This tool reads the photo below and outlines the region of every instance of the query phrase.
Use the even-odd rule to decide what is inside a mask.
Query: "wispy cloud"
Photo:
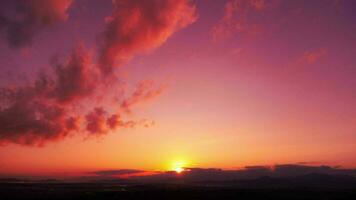
[[[257,30],[257,24],[251,24],[248,20],[249,14],[252,12],[260,11],[264,10],[266,6],[266,2],[263,0],[250,0],[246,1],[240,0],[229,0],[225,5],[224,9],[224,13],[218,24],[213,27],[211,32],[213,41],[219,41],[223,40],[228,39],[233,36],[237,32],[245,32],[254,34]]]
[[[299,61],[302,63],[309,64],[313,64],[318,61],[327,54],[327,50],[324,48],[314,50],[306,51],[300,59]]]

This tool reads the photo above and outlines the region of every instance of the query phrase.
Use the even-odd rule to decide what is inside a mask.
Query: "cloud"
[[[86,131],[87,131],[92,135],[101,135],[106,134],[110,131],[115,130],[120,127],[123,128],[133,128],[137,126],[137,125],[141,125],[145,127],[149,127],[153,125],[152,122],[147,122],[147,120],[137,120],[139,121],[129,120],[125,121],[121,118],[119,113],[109,115],[109,113],[105,111],[102,107],[96,107],[90,112],[85,116],[86,120]]]
[[[54,68],[53,75],[43,72],[39,74],[32,84],[24,86],[0,87],[0,128],[0,144],[15,143],[25,145],[33,145],[42,146],[48,141],[55,141],[63,138],[71,132],[79,131],[80,125],[80,115],[72,112],[73,106],[85,98],[90,96],[92,91],[92,86],[95,86],[96,82],[92,75],[93,68],[87,52],[80,46],[73,50],[67,61],[61,64],[58,63]]]
[[[116,127],[117,127],[121,124],[121,120],[120,115],[116,114],[111,115],[109,118],[108,118],[106,123],[107,123],[108,126],[112,129],[116,129]]]
[[[119,114],[112,114],[108,119],[107,117],[106,123],[108,127],[112,130],[114,130],[119,127],[128,128],[133,128],[137,125],[139,124],[145,126],[143,127],[148,127],[152,124],[146,123],[146,120],[134,121],[133,120],[125,121],[122,120]]]
[[[92,134],[102,134],[107,132],[106,121],[105,116],[105,112],[103,109],[103,108],[98,107],[96,108],[88,114],[86,116],[87,123],[86,128],[87,131]]]
[[[154,126],[154,121],[146,120],[124,120],[121,114],[130,113],[135,105],[149,101],[160,95],[164,89],[163,85],[158,85],[152,80],[146,80],[140,81],[129,96],[124,94],[116,98],[116,102],[105,106],[99,105],[116,96],[112,92],[108,92],[110,86],[114,85],[119,88],[123,86],[124,81],[116,79],[113,74],[108,73],[115,69],[113,65],[117,59],[121,64],[125,57],[130,58],[136,53],[154,49],[163,43],[175,32],[196,21],[195,6],[187,0],[154,0],[149,2],[136,0],[123,0],[114,2],[114,13],[109,18],[99,44],[98,56],[94,56],[82,45],[78,45],[63,62],[52,62],[53,71],[41,71],[31,84],[24,86],[0,87],[0,144],[15,143],[23,145],[34,145],[41,146],[50,141],[56,141],[70,135],[70,133],[85,132],[91,135],[102,135],[118,128],[132,128],[138,125],[149,127]],[[53,1],[32,0],[19,3],[23,8],[20,20],[24,27],[20,26],[19,33],[15,32],[12,34],[29,34],[19,39],[20,41],[8,41],[15,47],[26,45],[40,29],[68,19],[68,9],[73,1]],[[11,32],[13,23],[9,18],[0,17],[0,21],[5,25],[6,30]],[[111,112],[105,111],[106,107],[110,107]],[[98,57],[97,62],[93,61],[93,57]],[[96,97],[100,97],[97,101],[93,101]]]
[[[68,61],[64,64],[58,64],[55,69],[53,76],[45,73],[40,73],[33,84],[25,86],[3,87],[0,88],[0,104],[3,108],[0,109],[0,127],[2,127],[0,131],[0,143],[6,143],[10,142],[27,145],[43,145],[47,141],[51,141],[61,139],[68,135],[69,132],[78,130],[79,126],[79,120],[78,116],[72,116],[71,109],[70,100],[86,98],[89,94],[86,87],[93,84],[92,79],[88,78],[87,71],[90,71],[90,65],[85,52],[81,47],[73,51]]]
[[[234,33],[238,32],[242,32],[244,31],[251,34],[255,34],[258,29],[256,24],[249,24],[248,17],[249,13],[256,11],[261,11],[265,9],[266,5],[265,0],[250,0],[246,1],[242,0],[228,0],[225,5],[224,9],[224,13],[218,24],[213,27],[211,32],[213,41],[215,42],[230,38]]]
[[[306,51],[300,59],[300,62],[303,63],[309,64],[313,64],[319,60],[324,56],[327,54],[327,50],[323,48],[319,48],[321,49],[318,49],[310,51]]]
[[[139,103],[146,102],[158,96],[163,92],[164,88],[162,85],[155,87],[155,82],[152,80],[141,80],[137,85],[135,89],[131,95],[121,103],[121,108],[126,112],[130,113],[131,111],[131,107]]]
[[[34,85],[26,88],[21,88],[21,90],[29,92],[32,91],[37,98],[41,98],[44,100],[53,101],[58,104],[64,105],[72,103],[73,101],[77,101],[90,96],[98,85],[98,80],[97,71],[92,62],[91,57],[89,53],[83,45],[78,45],[72,52],[66,61],[62,63],[57,62],[53,64],[54,71],[53,74],[49,74],[42,71],[38,76],[35,81]]]
[[[188,0],[153,0],[149,1],[141,0],[114,0],[113,2],[115,7],[112,15],[106,18],[106,27],[100,38],[99,43],[100,52],[99,53],[99,62],[101,70],[105,75],[111,72],[115,66],[120,65],[129,59],[135,54],[149,51],[161,45],[175,32],[193,23],[197,17],[194,5]]]
[[[98,83],[97,82],[97,78],[94,67],[92,65],[91,57],[88,52],[86,52],[82,46],[79,46],[64,65],[62,64],[57,64],[55,68],[56,72],[56,84],[54,89],[51,95],[59,101],[66,102],[71,101],[77,98],[90,95],[93,91]]]
[[[242,2],[238,0],[229,0],[225,5],[223,17],[217,25],[213,27],[212,32],[213,41],[217,41],[222,39],[231,37],[232,33],[237,30],[242,30],[245,22],[245,14],[243,14],[242,9]],[[235,21],[234,18],[233,18],[236,12],[239,12],[240,17],[239,21]]]
[[[131,169],[120,169],[118,170],[106,170],[91,172],[97,175],[106,176],[123,175],[127,175],[141,173],[146,171],[141,170]]]
[[[264,0],[250,0],[251,6],[255,8],[257,10],[262,10],[266,7],[265,6],[266,1]]]
[[[304,177],[317,177],[309,175],[321,174],[320,177],[337,176],[352,176],[356,177],[356,169],[345,169],[328,166],[313,166],[289,164],[283,164],[285,165],[267,166],[251,166],[235,170],[225,170],[217,168],[185,168],[185,171],[177,176],[177,173],[173,171],[163,172],[150,175],[137,176],[131,178],[141,183],[144,182],[181,182],[183,179],[185,183],[213,183],[216,187],[216,184],[237,184],[241,183],[235,181],[258,180],[266,180],[264,179],[272,180],[282,178],[292,178],[291,180],[285,179],[287,182],[293,180],[295,178],[304,180]],[[308,178],[307,181],[301,184],[308,184]],[[268,185],[262,185],[267,187]]]
[[[70,117],[66,119],[65,123],[67,130],[71,130],[78,131],[80,126],[80,118],[78,117]]]
[[[4,13],[0,13],[0,29],[4,29],[7,41],[10,47],[14,48],[18,48],[30,45],[36,35],[42,30],[47,27],[50,27],[60,22],[66,21],[68,18],[68,10],[72,4],[72,0],[23,0],[21,1],[16,1],[12,2],[16,8],[17,13],[13,16],[7,16],[6,17]]]
[[[64,112],[64,108],[56,105],[48,105],[42,101],[37,101],[33,98],[28,99],[24,98],[22,99],[18,99],[8,107],[0,110],[0,144],[8,143],[8,142],[26,145],[36,145],[41,146],[48,140],[57,140],[66,136],[74,127],[65,125],[66,119]]]

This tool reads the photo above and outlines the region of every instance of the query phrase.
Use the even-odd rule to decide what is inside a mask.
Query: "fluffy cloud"
[[[115,130],[120,127],[125,128],[133,128],[137,125],[143,125],[144,127],[148,127],[152,125],[153,122],[147,122],[147,120],[142,120],[136,121],[132,120],[124,121],[120,116],[120,114],[113,114],[109,115],[102,107],[95,107],[94,110],[87,114],[85,118],[86,118],[86,131],[87,131],[92,135],[100,135],[105,134],[112,130]]]
[[[66,102],[89,95],[91,93],[92,93],[97,83],[97,77],[95,69],[92,64],[91,57],[88,52],[85,51],[83,47],[79,46],[64,65],[62,64],[57,64],[55,68],[56,72],[56,84],[53,91],[51,95],[59,101]]]
[[[120,110],[124,109],[127,112],[131,111],[131,107],[141,102],[144,102],[158,96],[162,91],[162,87],[155,88],[154,81],[148,80],[139,82],[132,94],[125,98],[120,99],[115,112],[111,114],[107,112],[101,107],[96,107],[86,115],[71,112],[74,107],[88,97],[92,98],[95,90],[97,94],[101,92],[96,90],[100,84],[97,74],[97,70],[93,64],[87,51],[82,46],[78,46],[64,63],[57,63],[54,67],[53,74],[40,73],[32,85],[12,87],[4,87],[0,88],[0,102],[3,108],[0,107],[0,143],[16,143],[26,145],[36,145],[40,146],[49,141],[61,139],[73,132],[84,131],[80,129],[82,124],[90,135],[100,135],[105,134],[120,127],[127,128],[132,128],[139,124],[145,127],[151,127],[154,123],[146,120],[141,120],[135,121],[131,120],[125,121],[120,117]],[[81,122],[80,117],[86,119]],[[100,94],[109,96],[111,94]]]
[[[100,68],[104,74],[110,73],[116,65],[120,65],[137,53],[149,51],[159,46],[163,43],[175,32],[194,22],[196,19],[195,7],[187,0],[153,0],[149,1],[135,0],[114,0],[113,2],[115,7],[113,13],[106,19],[107,23],[105,29],[100,38],[99,47],[100,48],[99,57]]]
[[[29,45],[32,41],[36,34],[37,34],[44,28],[52,26],[60,22],[66,21],[68,18],[68,10],[72,4],[72,0],[23,0],[21,1],[16,1],[12,2],[16,8],[17,12],[16,17],[11,17],[5,16],[2,12],[0,15],[0,28],[4,29],[7,41],[10,47],[17,48]],[[4,4],[9,2],[3,2]]]
[[[28,145],[42,145],[47,141],[60,139],[66,136],[72,131],[78,130],[79,126],[78,117],[72,116],[70,110],[71,108],[69,100],[86,98],[90,93],[84,92],[83,85],[91,85],[93,80],[86,77],[86,71],[82,68],[89,69],[90,65],[85,59],[87,54],[84,51],[76,49],[71,55],[68,61],[64,64],[59,64],[56,68],[55,72],[53,76],[43,73],[39,74],[33,84],[27,86],[7,87],[0,88],[0,102],[3,107],[0,111],[0,143],[7,143],[9,142]]]
[[[106,121],[105,116],[105,112],[103,109],[103,108],[98,107],[93,110],[93,111],[86,115],[87,124],[86,126],[86,130],[93,134],[94,133],[102,134],[107,132]]]
[[[107,121],[107,125],[112,129],[114,129],[121,124],[121,120],[120,115],[116,114],[114,114],[108,118]]]
[[[8,143],[8,142],[26,145],[43,145],[48,140],[55,140],[60,139],[67,135],[71,130],[76,129],[70,117],[67,120],[65,113],[65,109],[58,105],[51,105],[44,102],[34,96],[30,96],[19,91],[18,95],[25,95],[22,97],[17,97],[10,106],[0,110],[0,143]]]
[[[123,114],[130,112],[135,105],[152,99],[162,93],[163,85],[157,85],[151,80],[140,81],[130,95],[121,95],[113,105],[99,105],[103,100],[93,101],[97,97],[111,99],[116,95],[111,92],[107,92],[110,84],[121,87],[124,81],[120,80],[114,83],[107,84],[107,80],[118,80],[110,73],[113,69],[115,62],[121,63],[135,54],[153,49],[163,43],[176,31],[194,22],[196,18],[195,7],[187,0],[154,0],[149,2],[137,0],[114,1],[114,13],[107,19],[107,23],[99,44],[98,61],[93,61],[91,54],[81,45],[74,49],[67,59],[63,62],[54,63],[52,73],[44,72],[40,73],[31,84],[24,86],[0,87],[0,144],[13,143],[25,145],[43,145],[48,141],[55,141],[77,132],[85,132],[91,135],[102,135],[118,128],[132,128],[138,125],[149,127],[154,125],[154,121],[144,120],[123,120]],[[40,28],[52,25],[61,21],[65,21],[68,17],[67,13],[72,1],[68,0],[58,1],[31,0],[19,3],[23,8],[21,17],[19,22],[12,21],[5,17],[0,17],[1,22],[8,34],[28,34],[24,36],[17,35],[19,41],[8,40],[11,46],[18,47],[27,45]],[[11,28],[15,23],[19,23],[17,30]],[[110,107],[113,113],[107,112],[104,107]]]

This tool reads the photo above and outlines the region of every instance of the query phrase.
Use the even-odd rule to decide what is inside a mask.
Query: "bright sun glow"
[[[172,168],[175,172],[180,173],[184,171],[185,162],[181,161],[179,161],[174,163],[173,164],[173,168]]]
[[[184,171],[184,168],[180,167],[178,167],[174,169],[177,173],[182,173],[180,172]]]

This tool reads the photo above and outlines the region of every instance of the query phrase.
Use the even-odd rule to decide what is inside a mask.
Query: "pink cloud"
[[[40,22],[42,24],[52,25],[61,21],[66,21],[68,18],[68,13],[67,13],[69,8],[72,4],[73,0],[29,0],[31,1],[26,1],[31,10],[31,16],[36,19],[35,20]]]
[[[130,112],[132,107],[137,104],[139,103],[148,101],[158,96],[163,92],[164,88],[162,85],[157,87],[156,88],[155,84],[153,80],[144,80],[140,82],[139,82],[136,87],[131,96],[130,96],[121,103],[121,108],[126,112]]]
[[[265,9],[266,5],[264,0],[251,0],[247,1],[241,0],[230,0],[225,3],[224,12],[223,16],[218,24],[213,27],[211,32],[213,41],[218,41],[230,38],[234,33],[239,32],[245,31],[251,34],[255,34],[257,29],[255,24],[250,24],[248,20],[248,13],[255,11],[261,11]]]
[[[99,48],[97,64],[93,61],[93,57],[83,45],[76,47],[64,62],[53,63],[53,71],[40,73],[31,84],[24,86],[0,87],[0,128],[0,144],[15,143],[23,145],[43,145],[47,142],[62,139],[71,133],[84,132],[94,135],[102,135],[119,127],[132,128],[138,125],[149,127],[154,125],[154,121],[144,120],[125,120],[121,118],[121,112],[131,112],[135,105],[146,102],[160,95],[163,91],[163,85],[156,85],[153,80],[140,81],[129,96],[123,94],[116,97],[116,105],[110,105],[111,110],[117,110],[113,113],[106,112],[101,99],[96,102],[93,101],[94,97],[99,96],[109,99],[116,95],[106,91],[114,84],[120,88],[124,81],[115,79],[109,72],[114,70],[113,65],[118,59],[120,63],[137,53],[154,49],[163,43],[175,32],[196,21],[195,6],[187,0],[155,0],[151,2],[135,0],[114,1],[114,13],[109,19],[101,39]],[[32,14],[30,19],[47,26],[68,19],[67,11],[73,1],[46,1],[35,0],[27,2]],[[76,111],[78,106],[86,106],[86,110]],[[116,81],[109,85],[107,80]]]
[[[70,132],[77,132],[84,131],[79,128],[85,125],[85,130],[92,135],[102,135],[119,127],[128,128],[132,128],[137,125],[141,125],[145,127],[151,127],[153,123],[146,120],[135,121],[133,120],[124,121],[120,116],[119,112],[111,114],[105,111],[103,107],[96,107],[84,116],[85,120],[81,121],[81,113],[73,113],[73,108],[85,99],[93,96],[95,90],[98,95],[97,87],[100,83],[93,74],[97,70],[92,63],[89,55],[81,45],[72,52],[66,62],[56,64],[53,75],[44,73],[40,73],[32,85],[12,87],[4,87],[0,88],[0,103],[5,107],[0,107],[0,144],[15,143],[25,145],[34,145],[41,146],[50,141],[56,141],[69,135]],[[122,97],[117,101],[122,102],[116,107],[118,111],[122,109],[126,112],[131,112],[132,107],[137,104],[148,101],[161,94],[163,90],[163,86],[156,86],[153,80],[146,80],[138,83],[132,94],[126,98]],[[103,95],[110,96],[110,94],[100,94]]]
[[[71,55],[70,58],[66,64],[60,64],[57,66],[53,76],[41,72],[33,83],[33,84],[25,86],[5,87],[0,87],[0,102],[4,107],[0,109],[0,126],[2,127],[0,131],[0,143],[7,143],[9,142],[28,145],[42,145],[47,141],[57,140],[67,136],[69,132],[78,130],[79,124],[77,117],[71,116],[71,102],[74,100],[81,100],[91,94],[83,91],[83,85],[92,84],[91,79],[84,78],[87,70],[81,70],[90,66],[89,63],[85,62],[86,55],[85,51],[76,49]]]
[[[159,46],[163,43],[175,32],[194,22],[197,18],[195,10],[195,6],[191,4],[188,0],[154,0],[150,1],[132,0],[124,0],[120,1],[114,0],[114,10],[111,16],[107,17],[105,30],[101,36],[99,44],[100,51],[99,54],[99,62],[101,70],[105,74],[110,73],[115,66],[121,64],[132,57],[133,55],[151,50]]]
[[[94,134],[102,134],[107,132],[106,120],[105,116],[106,112],[100,107],[98,107],[96,108],[88,114],[85,116],[87,122],[86,129],[89,133]]]
[[[66,117],[64,108],[56,105],[47,105],[46,103],[39,101],[33,101],[35,99],[19,98],[10,106],[0,110],[0,143],[4,144],[9,142],[27,145],[36,145],[40,146],[49,140],[57,140],[66,136],[73,127],[66,127],[65,124]]]
[[[97,76],[96,71],[93,65],[90,54],[84,50],[84,47],[80,46],[74,50],[74,52],[66,62],[65,64],[57,64],[55,67],[55,83],[54,87],[50,95],[62,102],[67,102],[90,95],[93,91],[98,83],[97,82]]]
[[[251,0],[250,2],[252,7],[253,7],[257,10],[262,10],[266,7],[265,6],[266,1],[264,0]]]
[[[120,125],[121,121],[120,115],[116,114],[114,114],[107,119],[107,124],[111,129],[115,129],[116,127]]]
[[[300,60],[300,62],[309,64],[313,64],[323,57],[324,56],[326,55],[327,51],[326,49],[322,48],[319,49],[310,51],[306,51]]]

